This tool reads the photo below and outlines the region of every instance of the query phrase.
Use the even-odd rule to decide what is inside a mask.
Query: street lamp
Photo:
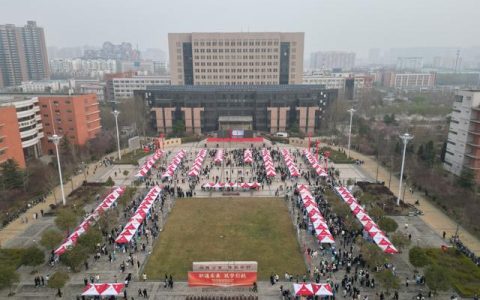
[[[401,169],[400,178],[399,189],[397,201],[397,206],[400,205],[401,193],[402,184],[403,178],[404,164],[405,160],[406,148],[408,143],[412,138],[413,140],[413,136],[408,133],[406,133],[400,136],[400,137],[402,140],[404,145],[403,152]]]
[[[55,146],[56,152],[57,161],[59,177],[60,179],[61,192],[62,196],[62,202],[64,206],[66,205],[66,201],[65,196],[63,184],[62,174],[59,155],[58,145],[62,137],[61,137],[56,134],[54,134],[48,139],[52,141]]]
[[[351,139],[352,123],[353,117],[353,113],[356,111],[352,108],[347,111],[350,113],[350,123],[349,128],[348,145],[348,156],[350,159],[350,155]]]
[[[118,115],[121,113],[116,109],[112,112],[115,118],[116,128],[117,139],[118,157],[120,161],[121,159],[120,142],[119,136],[118,121]]]

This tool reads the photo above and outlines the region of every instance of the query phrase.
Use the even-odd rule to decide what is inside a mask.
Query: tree
[[[376,277],[380,282],[387,292],[387,294],[389,293],[391,289],[398,289],[400,282],[399,278],[394,275],[391,270],[385,269],[380,272],[376,274]]]
[[[448,274],[448,270],[443,267],[436,265],[431,265],[426,269],[425,274],[425,282],[433,292],[435,296],[438,291],[444,291],[448,290],[450,286],[450,282]]]
[[[172,131],[175,136],[180,137],[184,135],[185,133],[185,125],[184,120],[180,119],[176,119],[178,120],[175,120],[172,127]]]
[[[410,249],[409,254],[409,260],[411,264],[415,267],[423,267],[431,263],[428,258],[428,257],[423,249],[419,247],[414,247]]]
[[[8,190],[11,189],[17,189],[22,187],[23,185],[23,176],[22,172],[19,167],[18,163],[14,160],[12,159],[8,159],[8,160],[1,164],[0,167],[3,181],[3,185],[4,189]]]
[[[106,186],[113,186],[115,183],[111,177],[110,175],[105,183]]]
[[[78,218],[74,211],[73,211],[69,209],[63,209],[58,212],[56,219],[55,217],[55,223],[59,229],[66,231],[69,231],[74,228],[77,224]]]
[[[468,168],[463,168],[463,169],[460,175],[457,180],[457,184],[462,187],[465,188],[472,188],[474,184],[474,180],[475,176],[474,171]]]
[[[68,273],[60,271],[57,271],[51,276],[48,282],[48,287],[56,289],[60,289],[63,288],[66,283],[69,279],[69,277]]]
[[[88,257],[90,252],[89,249],[88,249],[81,245],[76,245],[75,247],[61,255],[60,257],[60,261],[67,266],[70,267],[73,272],[77,272],[80,271],[79,268],[84,262]]]
[[[384,215],[384,210],[377,206],[375,206],[369,210],[369,214],[372,219],[377,222],[382,219]]]
[[[388,233],[390,232],[394,232],[398,227],[398,225],[396,221],[391,218],[387,217],[382,217],[378,222],[379,227],[383,230]]]
[[[15,267],[5,264],[0,264],[0,289],[6,288],[7,287],[11,288],[11,286],[15,283],[19,281],[19,276],[17,272],[15,271]]]
[[[381,265],[382,265],[387,261],[387,257],[385,253],[375,244],[367,242],[363,243],[362,243],[360,247],[360,251],[364,259],[368,264],[371,267],[375,267]]]
[[[37,266],[43,264],[45,261],[45,253],[37,247],[35,245],[24,250],[24,252],[21,258],[21,263],[22,265],[31,266]]]
[[[45,231],[42,235],[40,242],[40,244],[46,248],[48,250],[55,248],[55,247],[61,243],[64,237],[62,233],[59,231],[55,229],[52,229]]]
[[[77,246],[83,246],[84,248],[89,250],[90,252],[95,250],[97,244],[100,244],[102,241],[102,235],[100,231],[96,228],[90,228],[88,231],[79,237],[77,242]]]
[[[401,232],[395,232],[392,236],[391,240],[394,245],[400,250],[404,249],[404,248],[409,246],[411,242],[407,235]]]

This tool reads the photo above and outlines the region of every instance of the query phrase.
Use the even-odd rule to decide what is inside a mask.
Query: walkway
[[[413,205],[417,199],[421,202],[419,208],[425,214],[419,217],[438,234],[441,236],[445,230],[447,238],[454,235],[457,229],[457,223],[447,215],[439,208],[434,205],[421,194],[417,192],[411,193],[406,188],[404,197],[404,201]],[[371,178],[376,178],[377,164],[374,158],[359,153],[355,151],[351,150],[351,157],[365,162],[359,167],[364,170]],[[461,241],[472,251],[476,253],[476,255],[480,255],[480,240],[471,234],[459,225],[458,231]],[[390,178],[390,172],[380,165],[378,168],[378,181],[384,182],[387,186]],[[399,177],[391,176],[390,188],[394,195],[398,197],[399,181]],[[332,146],[325,144],[324,146],[332,147]]]

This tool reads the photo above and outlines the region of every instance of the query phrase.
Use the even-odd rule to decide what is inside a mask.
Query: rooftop
[[[222,92],[245,91],[249,92],[294,91],[325,90],[324,85],[319,85],[299,84],[297,85],[155,85],[147,86],[146,90],[156,90],[176,92]]]

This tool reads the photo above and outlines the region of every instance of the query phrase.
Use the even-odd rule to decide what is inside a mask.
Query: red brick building
[[[71,144],[78,146],[84,146],[88,141],[96,136],[101,130],[101,121],[99,105],[95,94],[83,94],[81,95],[47,95],[38,97],[45,137],[42,141],[42,147],[45,154],[51,155],[55,154],[55,149],[53,143],[47,139],[56,132],[57,135],[67,137]]]
[[[22,169],[25,167],[25,161],[20,134],[19,124],[17,118],[17,114],[15,106],[10,106],[0,107],[0,164],[4,162],[9,159],[14,159]]]

